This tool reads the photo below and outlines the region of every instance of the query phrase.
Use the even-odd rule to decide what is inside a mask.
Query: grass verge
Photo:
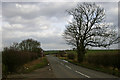
[[[68,59],[65,57],[58,57],[58,58],[66,60],[71,63],[76,65],[84,67],[90,69],[102,72],[114,75],[120,77],[120,71],[116,70],[113,70],[109,67],[105,67],[97,65],[91,64],[85,62],[81,63],[79,63],[76,61]]]
[[[33,61],[26,64],[21,67],[18,72],[21,73],[28,73],[32,72],[32,71],[37,69],[40,68],[44,67],[48,65],[48,61],[46,57],[42,57],[44,58],[40,58],[36,60],[33,60]]]

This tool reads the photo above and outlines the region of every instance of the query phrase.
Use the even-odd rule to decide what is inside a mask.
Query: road
[[[62,60],[58,58],[51,55],[48,55],[47,58],[53,71],[55,76],[57,77],[55,78],[118,78],[116,77],[115,76],[100,72],[89,69],[75,65],[68,62],[64,60]]]

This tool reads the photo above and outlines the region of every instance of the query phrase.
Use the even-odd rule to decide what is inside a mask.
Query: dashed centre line
[[[75,72],[80,74],[88,78],[90,78],[90,76],[88,76],[78,71],[75,71]]]
[[[71,69],[71,67],[67,66],[68,65],[64,65],[68,68]]]
[[[88,78],[90,78],[90,76],[84,74],[78,71],[74,71],[77,73]],[[64,66],[67,67],[67,68],[72,70],[71,67],[70,67],[67,65]],[[60,63],[61,65],[65,65],[61,62]]]

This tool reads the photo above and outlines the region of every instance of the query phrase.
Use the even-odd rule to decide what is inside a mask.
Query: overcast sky
[[[3,47],[11,45],[14,42],[19,42],[25,39],[32,38],[40,42],[41,42],[41,46],[44,50],[59,49],[68,49],[72,48],[68,45],[66,43],[62,36],[63,33],[65,28],[65,24],[66,26],[70,20],[71,22],[71,16],[68,15],[65,11],[68,9],[70,9],[76,6],[77,2],[18,2],[20,3],[14,2],[2,2],[2,40]],[[97,4],[104,8],[105,9],[106,17],[106,22],[108,22],[117,26],[118,26],[118,3],[116,2],[99,2],[95,4]],[[115,45],[110,48],[117,48],[117,45]],[[1,32],[1,27],[0,30]]]

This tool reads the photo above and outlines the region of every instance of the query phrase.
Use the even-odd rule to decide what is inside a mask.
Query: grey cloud
[[[66,43],[64,39],[62,38],[62,34],[65,28],[66,23],[67,25],[67,19],[69,22],[70,17],[65,11],[65,10],[70,9],[76,5],[76,3],[70,2],[59,2],[61,3],[55,2],[41,2],[37,3],[31,2],[32,3],[28,2],[16,3],[3,2],[2,8],[3,16],[3,24],[7,24],[11,26],[3,26],[3,42],[4,46],[10,45],[13,42],[20,42],[20,41],[25,39],[30,38],[36,39],[41,42],[43,50],[44,49],[65,49],[72,48],[65,44]],[[111,8],[113,8],[113,9],[117,7],[116,3],[96,3],[99,4],[106,9],[107,20],[106,21],[108,22],[112,22],[116,24],[117,24],[117,20],[118,15],[111,11]],[[27,9],[22,9],[21,6],[27,7],[25,8]],[[17,7],[16,5],[17,3]]]
[[[41,47],[44,49],[69,49],[71,48],[67,45],[66,45],[64,40],[59,36],[54,36],[44,37],[46,38],[42,37],[30,36],[24,36],[22,37],[15,38],[11,38],[7,39],[9,38],[5,39],[3,37],[3,42],[4,44],[3,45],[4,47],[9,45],[9,46],[14,42],[21,42],[23,40],[30,38],[36,39],[37,41],[41,42]]]
[[[50,17],[54,16],[59,17],[59,18],[64,16],[65,12],[66,9],[70,9],[69,8],[74,6],[73,3],[69,2],[63,3],[64,2],[57,3],[59,2],[54,3],[56,2],[43,2],[45,3],[42,2],[38,4],[39,3],[30,3],[32,4],[26,3],[8,3],[4,2],[6,3],[3,2],[3,11],[4,9],[3,14],[4,16],[10,18],[10,17],[21,16],[26,19],[37,18],[35,17],[44,16]],[[18,4],[22,6],[28,5],[33,6],[35,6],[39,8],[39,10],[28,13],[25,13],[25,12],[20,9],[22,8],[18,8],[17,9],[16,4]],[[26,10],[27,10],[27,9],[23,9]],[[76,4],[75,2],[74,4]],[[29,9],[31,8],[27,8]],[[7,13],[8,12],[10,13]]]
[[[102,8],[103,7],[105,10],[106,17],[105,20],[106,22],[110,22],[114,23],[114,25],[118,26],[118,10],[115,9],[118,9],[118,2],[101,2],[99,3],[98,1],[99,6],[100,4]],[[116,10],[116,11],[115,12],[115,10]]]

